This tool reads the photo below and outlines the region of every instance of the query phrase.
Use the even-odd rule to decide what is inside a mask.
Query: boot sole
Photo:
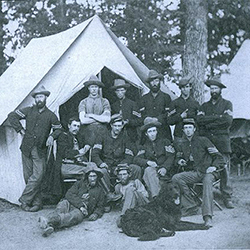
[[[54,231],[54,228],[52,227],[48,227],[43,231],[42,235],[43,237],[47,237],[51,235]]]

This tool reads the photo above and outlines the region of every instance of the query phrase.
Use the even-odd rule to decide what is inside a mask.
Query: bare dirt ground
[[[49,249],[53,250],[64,249],[118,250],[143,249],[143,250],[178,249],[250,249],[250,176],[246,177],[232,177],[234,192],[233,200],[236,207],[232,211],[223,207],[223,211],[219,211],[216,207],[213,220],[215,226],[207,231],[177,232],[174,237],[166,238],[160,238],[159,240],[150,242],[140,242],[135,238],[128,237],[118,229],[115,222],[119,214],[119,211],[113,211],[103,216],[102,218],[94,222],[85,221],[74,227],[58,231],[47,238],[43,238],[37,222],[39,216],[46,214],[54,208],[48,207],[36,213],[30,213],[24,212],[19,208],[2,201],[0,201],[0,249],[10,250],[13,249],[32,250],[30,249],[44,250]],[[195,222],[202,222],[201,214],[189,217],[183,219]]]

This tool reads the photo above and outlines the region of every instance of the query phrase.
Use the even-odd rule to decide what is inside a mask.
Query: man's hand
[[[205,112],[201,111],[199,111],[198,110],[197,115],[205,115]]]
[[[86,208],[82,207],[80,207],[80,210],[84,216],[87,216],[88,214],[88,212]]]
[[[216,147],[209,147],[208,150],[209,154],[213,154],[218,153],[218,151]]]
[[[186,166],[187,164],[186,160],[182,159],[181,158],[178,162],[178,165],[182,166]]]
[[[162,175],[160,176],[165,176],[167,172],[165,168],[161,168],[158,170],[158,174]]]
[[[125,123],[123,124],[124,126],[127,125],[129,122],[129,120],[127,119],[123,121]]]
[[[184,118],[188,117],[187,116],[188,109],[185,110],[185,111],[181,113],[181,117]]]
[[[101,168],[105,168],[108,169],[108,165],[104,162],[102,163],[101,163],[99,167]]]
[[[94,221],[98,219],[98,215],[94,213],[90,215],[89,218],[90,221]]]
[[[22,135],[20,136],[24,136],[25,135],[25,131],[26,130],[22,129],[18,132]]]
[[[82,147],[79,151],[80,155],[85,155],[90,148],[91,148],[90,145],[85,145],[83,149]]]
[[[54,138],[50,135],[47,140],[46,142],[46,146],[53,146],[54,142]]]
[[[150,167],[156,168],[158,166],[156,162],[152,161],[147,161],[147,165]]]
[[[215,171],[216,171],[216,167],[212,166],[211,166],[207,168],[206,173],[211,173]]]
[[[89,193],[84,193],[82,196],[82,198],[86,200],[89,199]]]

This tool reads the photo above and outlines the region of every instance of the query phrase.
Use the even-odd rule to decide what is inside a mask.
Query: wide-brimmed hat
[[[86,167],[84,171],[87,176],[90,172],[95,172],[98,176],[100,178],[104,177],[103,176],[103,174],[100,169],[101,168],[98,168],[96,164],[93,162],[88,162]]]
[[[205,83],[209,88],[211,85],[215,85],[221,88],[226,88],[226,87],[221,81],[220,76],[215,76],[211,78],[206,81]]]
[[[118,121],[123,121],[123,119],[122,115],[118,113],[119,114],[113,114],[111,117],[110,124],[112,124]]]
[[[84,86],[87,87],[91,85],[96,85],[100,87],[104,87],[104,84],[96,77],[98,76],[92,75],[91,75],[89,79],[89,80],[84,83]]]
[[[117,175],[118,175],[119,171],[123,170],[127,170],[129,174],[130,172],[131,174],[132,169],[131,168],[127,163],[122,163],[124,164],[118,164],[114,171],[114,174]]]
[[[115,90],[119,88],[127,88],[131,86],[124,81],[126,80],[120,79],[115,79],[114,81],[114,85],[110,88],[114,90]]]
[[[163,75],[158,73],[158,72],[154,70],[150,70],[148,74],[147,80],[146,80],[148,83],[152,80],[157,78],[163,80],[164,78],[164,76]]]
[[[31,94],[31,95],[33,98],[38,94],[43,94],[48,97],[50,95],[50,91],[46,90],[44,86],[42,85],[40,86],[34,90]]]
[[[155,127],[160,127],[162,125],[158,120],[157,118],[153,117],[146,117],[144,120],[144,124],[145,125],[141,126],[140,130],[142,131],[146,131],[148,128]]]
[[[183,77],[179,82],[177,85],[180,87],[178,88],[181,88],[187,85],[188,84],[190,84],[191,86],[192,82],[191,80],[194,78],[190,77]]]
[[[192,118],[187,118],[183,119],[183,126],[189,124],[191,124],[195,126],[196,124],[195,125],[195,120]]]

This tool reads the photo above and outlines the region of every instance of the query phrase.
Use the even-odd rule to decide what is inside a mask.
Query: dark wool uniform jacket
[[[136,103],[133,101],[127,98],[122,99],[124,100],[119,100],[111,105],[111,108],[112,114],[118,114],[118,113],[122,114],[123,119],[129,121],[127,125],[126,124],[126,129],[129,137],[131,141],[136,141],[138,137],[137,132],[137,127],[141,125],[141,115],[138,108]]]
[[[112,138],[111,133],[111,131],[107,131],[107,133],[103,134],[102,137],[96,138],[96,142],[93,148],[92,154],[92,158],[95,163],[99,166],[100,166],[100,164],[104,162],[110,167],[115,167],[120,163],[126,163],[131,164],[133,161],[134,154],[134,150],[132,145],[128,137],[123,132],[123,131],[119,134],[117,138]]]
[[[151,141],[147,138],[146,142],[141,146],[139,151],[134,159],[134,163],[142,167],[147,167],[147,161],[154,161],[158,164],[158,169],[163,167],[164,168],[169,172],[173,167],[174,160],[175,156],[175,151],[173,147],[171,145],[170,141],[167,139],[157,137],[155,141],[153,142]]]
[[[175,126],[174,135],[176,137],[182,137],[183,133],[182,129],[183,127],[183,118],[181,117],[181,113],[182,113],[187,109],[188,109],[187,116],[187,118],[192,118],[196,119],[196,116],[199,110],[200,106],[198,102],[194,100],[191,96],[189,98],[185,99],[181,96],[180,97],[172,101],[172,102],[170,106],[170,110],[168,116],[168,123],[171,125],[177,125]]]
[[[162,134],[164,138],[168,138],[170,140],[172,139],[171,132],[169,125],[167,123],[167,119],[171,101],[171,99],[169,95],[164,93],[161,91],[159,91],[156,97],[153,96],[151,90],[150,92],[143,96],[141,98],[139,105],[140,110],[143,120],[147,117],[156,117],[158,120],[162,125],[160,129],[159,130],[160,134]]]
[[[56,132],[51,135],[56,138],[61,132],[61,126],[59,121],[56,115],[51,111],[47,107],[40,113],[36,105],[33,106],[21,109],[17,109],[16,111],[10,113],[8,117],[10,123],[13,128],[18,132],[19,132],[24,128],[20,122],[21,118],[26,120],[26,128],[24,137],[20,148],[23,154],[29,157],[32,149],[35,145],[37,147],[39,156],[44,158],[46,154],[46,141],[52,128]]]
[[[94,187],[92,187],[88,184],[88,180],[86,179],[82,179],[78,181],[67,191],[65,197],[70,203],[72,205],[77,208],[83,207],[83,203],[87,205],[87,210],[89,215],[93,214],[94,213],[98,215],[100,217],[103,215],[104,211],[105,195],[102,189],[98,184]],[[84,198],[82,198],[83,194],[87,194],[88,193],[89,194],[89,198],[87,202]]]
[[[229,132],[233,119],[232,112],[233,111],[231,102],[220,97],[214,105],[211,100],[205,103],[201,107],[201,111],[204,112],[204,115],[198,115],[197,120],[199,127],[199,131],[200,135],[205,136],[211,140],[211,141],[217,148],[221,153],[230,153],[231,151]]]
[[[224,160],[222,156],[216,148],[208,138],[195,135],[192,138],[190,142],[185,135],[180,139],[174,140],[174,144],[176,152],[176,163],[181,159],[183,159],[190,163],[190,158],[192,158],[193,164],[193,169],[188,169],[191,170],[195,170],[205,174],[208,167],[213,166],[217,168],[219,170],[223,168],[224,168],[225,164]],[[208,148],[213,148],[215,152],[216,153],[209,153]]]
[[[70,159],[75,160],[75,156],[79,154],[79,151],[75,149],[73,149],[74,147],[74,138],[76,139],[78,143],[79,149],[83,148],[85,144],[84,144],[83,140],[79,140],[81,139],[76,136],[75,138],[70,132],[64,132],[60,134],[57,140],[57,159],[60,158],[61,160],[67,158],[65,159]]]

